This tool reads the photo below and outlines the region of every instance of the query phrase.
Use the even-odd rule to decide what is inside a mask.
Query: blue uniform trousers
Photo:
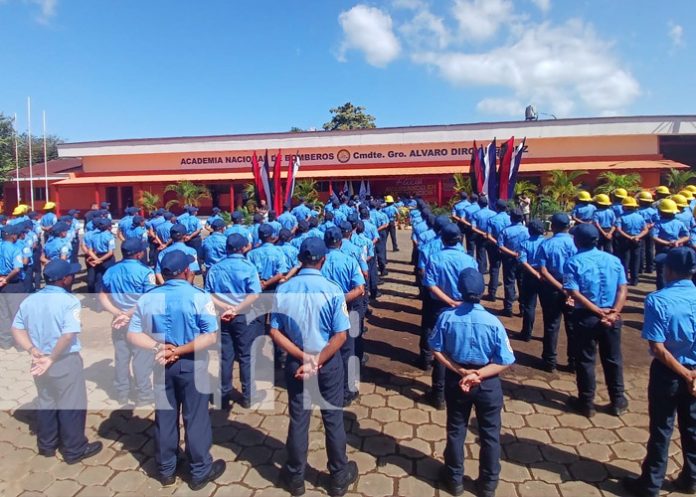
[[[521,276],[522,269],[516,259],[507,255],[501,254],[502,260],[504,294],[504,309],[512,311],[513,304],[517,297],[517,286],[521,286]]]
[[[521,278],[519,303],[522,315],[522,326],[520,334],[522,338],[531,338],[533,332],[535,321],[535,315],[538,297],[542,286],[542,282],[521,267],[519,271],[523,273]]]
[[[73,263],[78,263],[79,247],[80,249],[79,235],[75,234],[75,235],[71,243],[71,249],[70,262]]]
[[[375,248],[375,252],[377,259],[378,267],[381,274],[386,270],[387,260],[387,253],[386,244],[387,240],[388,232],[387,230],[379,231],[379,236],[380,240]]]
[[[37,424],[36,431],[39,450],[48,451],[60,449],[66,461],[74,460],[83,454],[87,445],[87,439],[85,435],[87,400],[82,358],[79,353],[69,353],[57,360],[45,374],[34,378],[37,390],[36,417]]]
[[[664,263],[654,262],[655,266],[656,274],[656,286],[657,290],[663,289],[665,285],[664,272]],[[656,249],[655,254],[658,255],[663,252],[670,250],[666,247],[661,245],[654,244]]]
[[[240,377],[243,398],[251,403],[252,396],[251,373],[251,350],[254,340],[264,334],[264,324],[261,318],[257,318],[247,323],[247,315],[239,315],[230,321],[221,321],[221,332],[220,336],[221,344],[221,391],[223,404],[229,402],[232,391],[232,383],[233,365],[235,360],[239,361]]]
[[[0,289],[0,347],[9,348],[15,343],[11,333],[11,325],[22,301],[25,297],[26,290],[26,286],[24,281],[17,278],[12,282],[7,284]]]
[[[668,462],[668,450],[674,426],[675,414],[678,419],[683,459],[683,464],[680,476],[687,482],[696,480],[696,398],[690,392],[690,385],[659,361],[654,360],[651,366],[648,393],[650,424],[650,437],[647,444],[647,454],[642,464],[641,479],[645,485],[647,491],[657,494],[662,486]]]
[[[641,273],[652,273],[654,270],[654,265],[655,245],[654,241],[649,234],[642,238],[641,243]]]
[[[398,245],[396,229],[396,225],[395,221],[392,221],[389,223],[388,234],[391,239],[392,246],[393,250],[394,251],[398,250]]]
[[[432,386],[432,395],[437,399],[442,399],[445,394],[445,373],[447,368],[441,363],[436,360],[433,363],[433,368],[431,376]],[[432,305],[430,311],[432,315],[432,319],[428,335],[430,336],[437,320],[444,310],[451,308],[438,299],[432,299]],[[432,351],[430,351],[431,357],[432,355]]]
[[[103,277],[107,269],[115,265],[115,256],[113,256],[98,265],[93,267],[88,265],[87,268],[87,285],[88,293],[100,293],[103,289]],[[95,254],[99,257],[103,256],[105,254]]]
[[[617,255],[621,261],[626,273],[630,285],[636,285],[638,282],[640,267],[640,256],[641,242],[634,242],[624,238],[621,238],[617,243]]]
[[[114,348],[114,389],[118,397],[130,395],[131,381],[130,367],[132,359],[133,381],[136,391],[137,400],[143,402],[149,402],[153,400],[152,374],[154,362],[153,351],[135,346],[127,341],[127,326],[120,329],[112,329],[112,340]]]
[[[153,269],[156,265],[158,253],[157,245],[152,241],[150,240],[148,244],[149,245],[148,258],[148,263],[149,267],[153,267]]]
[[[200,392],[199,388],[208,390],[207,360],[195,360],[191,357],[183,357],[163,369],[159,367],[155,368],[155,439],[156,445],[155,454],[160,476],[172,476],[176,471],[180,434],[179,418],[182,414],[185,431],[186,450],[190,464],[192,479],[197,480],[205,478],[211,470],[212,460],[210,453],[212,441],[212,431],[208,408],[210,391]]]
[[[355,338],[355,354],[358,359],[362,362],[364,354],[364,340],[363,336],[365,332],[365,320],[367,311],[369,307],[369,298],[366,293],[364,296],[360,298],[359,317],[359,327],[358,334]],[[368,285],[369,283],[369,277],[368,279]]]
[[[435,303],[428,290],[421,287],[422,310],[421,319],[421,334],[419,344],[421,360],[425,363],[430,363],[433,359],[432,352],[428,343],[428,339],[436,320],[433,319],[433,314]]]
[[[356,387],[350,374],[349,363],[352,357],[356,356],[356,339],[361,333],[361,322],[364,315],[362,307],[362,299],[357,299],[348,304],[348,308],[350,316],[350,323],[351,327],[348,333],[346,340],[340,350],[340,355],[342,359],[344,375],[343,374],[344,394],[344,398],[348,399],[355,390]]]
[[[197,253],[197,257],[200,262],[203,258],[202,255],[202,239],[200,235],[184,243],[189,247],[195,249]]]
[[[447,410],[446,428],[447,432],[447,440],[444,457],[448,477],[456,483],[462,483],[464,471],[464,446],[471,410],[475,407],[478,426],[478,434],[480,443],[479,472],[478,479],[483,489],[494,490],[497,486],[501,467],[500,462],[501,450],[500,446],[501,412],[503,405],[503,394],[499,377],[488,378],[468,393],[464,393],[459,386],[460,376],[448,369],[446,373],[446,382],[445,395]],[[479,368],[480,366],[464,366],[468,368]]]
[[[608,239],[600,233],[597,244],[597,248],[608,253],[613,253],[614,238]]]
[[[37,243],[37,245],[34,249],[33,254],[32,274],[33,278],[33,283],[32,291],[35,291],[39,289],[41,285],[42,272],[41,257],[42,251],[42,247],[40,243]]]
[[[621,346],[621,320],[617,321],[610,329],[600,323],[600,319],[596,314],[584,309],[578,309],[572,313],[573,329],[575,333],[578,398],[583,405],[592,405],[596,390],[595,367],[597,348],[598,348],[607,387],[612,404],[625,400],[624,392],[623,369]]]
[[[555,367],[557,363],[557,352],[556,352],[561,321],[563,319],[565,326],[567,341],[567,355],[569,364],[574,364],[575,349],[573,324],[571,318],[571,311],[566,304],[566,298],[564,294],[550,285],[551,284],[545,282],[541,284],[541,289],[539,294],[544,324],[543,346],[542,359],[546,365]]]
[[[325,363],[314,378],[308,381],[318,385],[318,392],[314,391],[315,395],[320,394],[323,401],[334,407],[326,409],[326,405],[320,406],[324,428],[329,472],[335,481],[342,481],[346,476],[347,457],[346,452],[346,434],[344,426],[342,405],[344,392],[343,383],[343,365],[340,354],[336,354]],[[307,462],[309,427],[311,416],[310,402],[317,404],[321,399],[311,397],[309,388],[305,389],[305,382],[294,378],[295,373],[302,363],[289,355],[285,370],[288,395],[288,407],[290,419],[286,446],[288,455],[285,467],[289,477],[294,480],[303,478]]]
[[[479,234],[474,232],[475,257],[478,267],[478,269],[481,274],[485,274],[488,270],[488,257],[486,249],[487,243],[486,239]]]
[[[369,297],[375,299],[377,298],[378,288],[378,280],[377,259],[374,255],[368,262],[368,283]]]
[[[473,238],[473,233],[470,227],[469,227],[463,223],[457,223],[463,236],[465,244],[465,248],[468,255],[474,257],[475,253],[475,244]]]
[[[489,267],[489,272],[488,295],[493,297],[496,295],[499,284],[499,277],[502,259],[501,254],[497,246],[487,241],[486,246],[486,250],[488,255]]]

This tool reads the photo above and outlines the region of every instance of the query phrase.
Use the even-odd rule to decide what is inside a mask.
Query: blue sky
[[[649,0],[478,0],[292,1],[270,0],[210,1],[157,0],[0,0],[0,28],[3,50],[3,73],[0,79],[0,112],[18,114],[18,127],[26,128],[26,96],[32,95],[34,129],[40,124],[41,110],[47,110],[49,131],[72,141],[142,137],[285,131],[292,126],[319,128],[329,117],[328,109],[348,101],[365,106],[381,126],[455,123],[520,119],[526,104],[534,103],[539,111],[563,117],[606,115],[696,113],[692,90],[695,73],[693,22],[696,18],[696,2],[685,0],[660,3]]]

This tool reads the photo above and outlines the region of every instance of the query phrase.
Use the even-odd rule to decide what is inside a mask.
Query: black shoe
[[[102,442],[97,441],[97,442],[88,443],[82,455],[74,459],[69,459],[71,460],[66,459],[65,462],[70,465],[72,465],[97,454],[102,450],[103,446]]]
[[[462,495],[464,491],[464,487],[463,483],[456,483],[449,475],[447,469],[443,466],[440,471],[439,478],[444,487],[447,492],[454,496],[458,496]]]
[[[567,371],[571,373],[575,373],[576,371],[576,362],[573,360],[568,360]]]
[[[291,496],[296,497],[303,496],[306,490],[304,478],[300,477],[290,477],[284,467],[281,471],[281,477],[280,479],[282,487],[289,492]]]
[[[557,369],[556,366],[556,364],[548,363],[544,363],[542,367],[543,370],[549,373],[555,373]]]
[[[517,339],[521,341],[527,342],[531,341],[531,335],[525,335],[521,333],[520,332],[517,336]]]
[[[241,400],[237,403],[243,408],[246,409],[250,409],[250,408],[252,404],[251,400],[245,398]]]
[[[475,493],[476,497],[495,497],[495,488],[491,488],[477,479],[474,483]]]
[[[160,483],[163,488],[171,487],[175,485],[177,480],[175,475],[163,476],[165,475],[161,475],[158,479]]]
[[[350,406],[359,396],[359,392],[350,392],[344,399],[344,401],[343,406],[346,407]]]
[[[481,299],[483,300],[491,302],[495,302],[496,301],[496,297],[492,295],[488,294],[490,295],[486,295]]]
[[[621,481],[622,486],[632,495],[639,497],[659,497],[659,492],[651,492],[647,490],[645,484],[641,478],[629,477],[624,477]]]
[[[38,454],[44,457],[50,458],[51,457],[55,457],[56,453],[56,449],[38,449]]]
[[[579,414],[588,418],[593,417],[596,413],[594,406],[583,403],[576,397],[569,397],[567,401],[568,407]]]
[[[346,468],[345,478],[340,482],[331,481],[328,492],[331,497],[343,497],[347,492],[349,487],[357,480],[358,474],[358,469],[357,464],[353,461],[349,461]]]
[[[381,276],[387,276],[389,275],[389,271],[386,269],[385,268],[381,274]]]
[[[189,484],[189,488],[194,491],[200,490],[205,487],[208,483],[213,481],[220,477],[224,472],[226,468],[226,464],[224,460],[218,459],[212,463],[210,471],[208,475],[202,479],[198,480],[192,480]]]
[[[510,309],[503,309],[501,312],[501,316],[508,317],[513,317],[513,311]]]
[[[622,398],[617,401],[611,405],[610,409],[610,413],[614,416],[619,417],[626,413],[628,406],[628,401],[624,398]]]
[[[393,252],[398,252],[400,251],[398,247],[394,248],[393,247]]]
[[[677,478],[667,481],[664,488],[670,492],[677,493],[692,495],[696,494],[696,481],[683,477],[683,474],[680,474]]]

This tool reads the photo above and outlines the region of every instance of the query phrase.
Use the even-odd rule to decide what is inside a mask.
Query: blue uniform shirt
[[[651,236],[654,238],[659,238],[666,241],[675,241],[685,236],[690,235],[684,223],[675,217],[671,219],[663,218],[658,219],[654,224],[651,230]]]
[[[452,215],[460,218],[464,218],[465,214],[466,208],[470,206],[472,204],[467,200],[461,200],[453,206],[452,211]]]
[[[284,229],[291,231],[296,227],[298,222],[296,217],[292,213],[288,212],[284,212],[284,213],[280,215],[277,219]]]
[[[532,237],[521,243],[518,259],[521,263],[527,263],[534,268],[538,270],[540,266],[540,249],[542,245],[547,239],[542,235],[537,235]]]
[[[527,227],[520,223],[514,225],[510,225],[501,232],[497,238],[498,246],[503,246],[519,254],[521,251],[523,242],[529,239],[529,232]]]
[[[686,227],[688,231],[695,226],[696,226],[696,222],[694,218],[693,212],[687,207],[682,211],[676,214],[675,218],[679,219]]]
[[[156,266],[155,271],[157,274],[161,274],[161,270],[160,265],[163,258],[166,254],[172,251],[178,250],[183,252],[188,255],[194,257],[194,261],[189,264],[189,269],[194,272],[200,271],[200,267],[199,262],[197,257],[197,253],[196,249],[188,246],[182,242],[175,242],[170,245],[164,249],[158,254]]]
[[[262,292],[260,280],[256,267],[251,263],[241,254],[231,254],[210,268],[207,275],[205,288],[208,292],[214,293],[217,298],[232,305],[238,305],[245,299],[248,294],[259,294]]]
[[[696,366],[696,349],[694,345],[696,338],[696,294],[696,287],[691,280],[681,280],[668,283],[664,288],[648,295],[645,301],[644,314],[644,322],[642,332],[642,338],[653,342],[664,343],[665,347],[681,365]]]
[[[300,265],[298,258],[299,250],[290,243],[284,243],[278,246],[283,252],[285,256],[287,265],[291,268],[296,267]]]
[[[267,280],[278,274],[285,274],[290,271],[291,267],[287,263],[285,255],[280,248],[268,242],[266,242],[259,247],[248,252],[247,258],[256,268],[260,278],[263,280]]]
[[[636,236],[643,231],[647,224],[645,220],[641,214],[634,210],[635,211],[625,211],[616,221],[616,226],[626,233],[632,236]]]
[[[299,250],[303,241],[307,238],[308,234],[309,233],[300,233],[302,234],[297,234],[290,242],[292,246]]]
[[[324,349],[333,335],[340,332],[347,332],[350,328],[349,316],[343,291],[336,284],[325,278],[319,270],[313,269],[301,269],[298,275],[279,287],[275,295],[275,311],[271,317],[271,327],[280,330],[297,346],[308,353],[317,353]]]
[[[480,210],[481,210],[481,207],[477,204],[479,203],[470,203],[470,205],[466,207],[465,207],[464,211],[465,217],[470,223],[473,219],[473,215]]]
[[[484,232],[487,232],[490,219],[497,214],[487,206],[472,214],[471,222],[473,226]]]
[[[155,233],[161,242],[165,244],[169,242],[171,238],[170,231],[174,224],[169,220],[164,220],[166,221],[155,227]]]
[[[651,206],[646,206],[648,207],[643,207],[639,208],[638,212],[643,218],[647,224],[652,224],[657,221],[659,217],[657,209]]]
[[[364,231],[362,234],[354,233],[351,237],[350,241],[355,245],[361,249],[363,257],[364,257],[366,262],[368,258],[374,257],[374,244],[371,238],[365,235]]]
[[[250,231],[246,226],[240,224],[236,224],[227,228],[224,233],[224,237],[228,237],[233,234],[239,234],[245,237],[250,242],[248,243],[253,243],[253,237]]]
[[[330,221],[325,221],[319,225],[318,229],[324,233],[329,229],[336,226],[333,221],[328,220]]]
[[[305,205],[301,204],[292,209],[291,213],[295,217],[297,221],[306,220],[310,215],[310,209]]]
[[[279,235],[282,228],[282,224],[277,221],[270,221],[266,223],[266,224],[270,225],[273,229],[273,236],[277,238]]]
[[[85,246],[97,254],[104,254],[115,249],[115,240],[113,234],[107,230],[103,231],[99,230],[90,233],[84,240]]]
[[[72,251],[71,242],[67,237],[63,238],[59,237],[51,237],[46,243],[43,250],[45,257],[50,260],[61,258],[66,259],[70,257]]]
[[[365,280],[361,272],[357,261],[352,257],[336,249],[330,249],[327,254],[325,262],[321,270],[322,275],[339,286],[344,293],[347,293],[358,286],[365,284]]]
[[[23,255],[21,249],[16,245],[9,241],[2,241],[0,244],[0,275],[5,276],[12,272],[14,269],[18,269],[22,270],[24,266],[23,261]],[[20,273],[20,279],[22,276]]]
[[[160,215],[146,221],[145,226],[149,229],[156,230],[157,227],[166,222],[166,221],[164,217]]]
[[[592,216],[592,220],[598,224],[602,229],[607,230],[614,226],[616,220],[616,216],[615,211],[608,207],[607,208],[597,209]]]
[[[364,235],[368,238],[373,241],[379,238],[379,234],[377,229],[375,225],[370,221],[364,218],[363,222],[364,226]]]
[[[210,294],[180,279],[172,279],[146,293],[138,300],[135,311],[129,325],[129,332],[138,333],[147,333],[155,336],[156,341],[181,346],[187,344],[201,334],[214,332],[218,331],[218,322],[213,301]]]
[[[137,302],[141,295],[155,287],[155,276],[153,271],[138,260],[132,259],[124,259],[115,265],[107,269],[103,277],[104,292],[109,293],[112,301],[116,307],[123,311],[131,309]]]
[[[497,239],[502,231],[506,228],[511,225],[511,220],[509,214],[506,212],[499,212],[489,219],[488,222],[487,228],[485,231]]]
[[[456,308],[445,310],[438,319],[428,341],[432,350],[443,353],[457,363],[463,365],[483,366],[492,363],[502,365],[514,364],[515,358],[504,327],[498,319],[487,311],[479,304],[465,303]]]
[[[212,232],[202,243],[203,261],[208,268],[214,264],[225,258],[227,254],[226,249],[226,244],[227,238],[222,232]]]
[[[578,291],[589,300],[600,308],[612,308],[615,302],[619,287],[627,284],[626,273],[619,259],[615,256],[595,248],[579,252],[568,260],[564,269],[563,285],[565,289]],[[577,301],[575,306],[582,307]]]
[[[418,252],[417,267],[420,270],[425,270],[429,260],[432,256],[440,251],[444,248],[444,244],[439,236],[434,238],[418,248]]]
[[[611,207],[611,208],[615,215],[615,217],[618,217],[622,215],[624,211],[621,203],[614,203]]]
[[[57,217],[55,213],[51,212],[44,214],[41,218],[39,222],[41,227],[44,227],[49,228],[56,224],[57,222]]]
[[[75,296],[60,287],[49,284],[38,292],[30,295],[22,302],[12,324],[14,328],[26,331],[35,347],[44,354],[51,354],[57,342],[63,335],[71,333],[78,334],[81,330],[80,311],[81,307],[80,302]],[[77,335],[74,335],[71,345],[67,348],[65,353],[79,352],[81,348]]]
[[[196,215],[189,215],[183,218],[179,218],[178,222],[186,227],[188,236],[193,233],[202,229],[202,224],[200,220]]]
[[[219,213],[208,217],[205,222],[205,227],[210,228],[212,223],[216,220],[218,219],[222,219],[221,215]]]
[[[576,204],[571,211],[571,215],[576,218],[584,222],[589,222],[593,220],[593,216],[597,208],[592,204]]]
[[[128,228],[132,225],[132,221],[134,216],[128,215],[120,219],[118,223],[118,231],[125,236],[125,233]]]
[[[390,205],[383,208],[382,211],[387,217],[390,222],[391,222],[395,221],[398,215],[398,209],[394,205]]]
[[[425,274],[423,280],[423,286],[428,287],[437,286],[446,294],[451,298],[457,301],[461,300],[462,296],[458,288],[458,279],[463,270],[467,268],[471,268],[478,269],[478,265],[474,259],[466,253],[462,245],[458,242],[456,245],[445,247],[432,255],[429,259],[425,268]]]
[[[363,272],[367,272],[368,270],[367,257],[365,251],[360,247],[356,245],[347,239],[343,239],[340,249],[341,252],[349,256],[354,258]]]
[[[147,242],[148,238],[147,233],[147,228],[143,226],[134,226],[136,227],[131,226],[125,230],[124,235],[124,239],[138,239],[143,242]]]
[[[570,234],[563,232],[555,235],[544,242],[539,249],[539,267],[546,267],[550,274],[559,282],[563,282],[564,267],[567,260],[577,253],[577,249]]]

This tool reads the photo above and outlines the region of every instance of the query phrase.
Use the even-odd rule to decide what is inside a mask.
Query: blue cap
[[[351,233],[353,229],[353,225],[349,222],[345,221],[340,223],[340,229],[343,234],[350,233]]]
[[[681,274],[692,274],[696,272],[696,252],[689,247],[676,247],[678,248],[673,248],[666,252],[657,255],[655,258],[655,263],[663,264],[675,272]]]
[[[309,237],[304,240],[301,245],[298,257],[301,262],[309,262],[307,263],[317,262],[325,256],[327,252],[327,247],[322,239],[315,237]]]
[[[440,230],[445,226],[451,222],[448,216],[446,215],[438,215],[435,219],[434,223],[434,227],[436,230]]]
[[[212,209],[212,213],[215,215],[221,212],[221,209],[217,207],[215,207]]]
[[[73,217],[69,215],[64,215],[59,217],[59,222],[69,223],[68,224],[72,223],[73,219]]]
[[[588,224],[581,224],[573,229],[572,233],[576,242],[582,246],[587,246],[596,243],[599,238],[599,231],[594,225]]]
[[[354,213],[349,214],[346,220],[352,224],[353,224],[359,221],[359,217],[357,213],[353,212]]]
[[[132,206],[131,207],[127,207],[124,212],[128,215],[133,215],[139,211],[140,210],[136,207]]]
[[[170,236],[174,237],[175,236],[187,235],[187,229],[184,225],[180,224],[174,224],[170,230]]]
[[[528,226],[528,229],[531,235],[540,235],[544,234],[545,230],[545,227],[542,221],[538,219],[534,219],[532,220],[531,220]]]
[[[163,213],[163,216],[165,220],[169,220],[174,217],[174,214],[168,211],[167,211]]]
[[[96,228],[101,229],[110,229],[112,224],[111,220],[107,218],[99,218],[94,221],[93,224]]]
[[[54,282],[62,279],[69,275],[78,273],[82,270],[80,264],[76,263],[71,263],[65,260],[59,259],[53,259],[44,267],[44,277],[47,282]]]
[[[76,209],[70,209],[67,214],[74,217],[75,216],[80,213],[80,211]]]
[[[104,217],[108,217],[110,213],[107,209],[101,209],[96,212],[96,215],[99,216]]]
[[[70,227],[67,223],[63,222],[58,222],[51,229],[52,233],[57,234],[69,231]]]
[[[166,253],[162,259],[160,266],[162,274],[169,276],[175,276],[183,272],[191,263],[195,261],[194,257],[186,254],[180,250],[175,250]]]
[[[239,211],[235,211],[231,214],[231,218],[233,222],[237,223],[243,220],[244,219],[244,215],[243,212]]]
[[[298,229],[300,232],[304,232],[308,230],[309,228],[309,222],[308,224],[307,220],[300,220],[297,225]]]
[[[133,255],[146,250],[146,245],[139,239],[135,238],[131,238],[124,241],[121,246],[122,255],[127,256]]]
[[[101,209],[107,209],[109,208],[111,204],[108,202],[104,201],[103,203],[102,201],[100,205]]]
[[[39,218],[39,213],[35,211],[31,211],[27,213],[27,217],[30,219],[36,219],[38,216]]]
[[[137,215],[135,216],[134,216],[132,221],[133,225],[138,225],[146,220],[145,219],[143,216]]]
[[[449,223],[443,227],[440,233],[440,236],[443,242],[447,244],[452,244],[461,239],[461,232],[458,226],[453,223]]]
[[[556,213],[551,217],[551,221],[552,225],[555,225],[561,227],[566,227],[570,224],[570,220],[568,215],[564,213]]]
[[[3,233],[9,235],[18,235],[22,233],[23,231],[22,223],[18,223],[14,224],[10,224],[6,225],[3,229]]]
[[[215,219],[211,224],[211,228],[214,230],[221,229],[219,228],[224,228],[226,224],[224,220],[220,219]]]
[[[274,231],[273,227],[269,224],[262,224],[259,226],[258,233],[259,239],[265,241],[273,237],[274,233]]]
[[[338,227],[332,227],[327,229],[324,235],[324,239],[325,245],[330,246],[328,245],[332,246],[343,239],[341,231]]]
[[[166,211],[167,210],[163,208],[159,208],[155,211],[155,215],[158,216],[164,215],[164,214]]]
[[[485,291],[484,279],[480,272],[473,268],[467,268],[463,270],[458,279],[458,288],[462,295],[464,301],[478,301]]]
[[[234,251],[239,251],[245,247],[249,244],[249,240],[244,236],[238,233],[233,233],[227,237],[226,242],[226,249]]]
[[[198,212],[199,208],[196,206],[189,206],[187,209],[187,211],[191,214]]]

